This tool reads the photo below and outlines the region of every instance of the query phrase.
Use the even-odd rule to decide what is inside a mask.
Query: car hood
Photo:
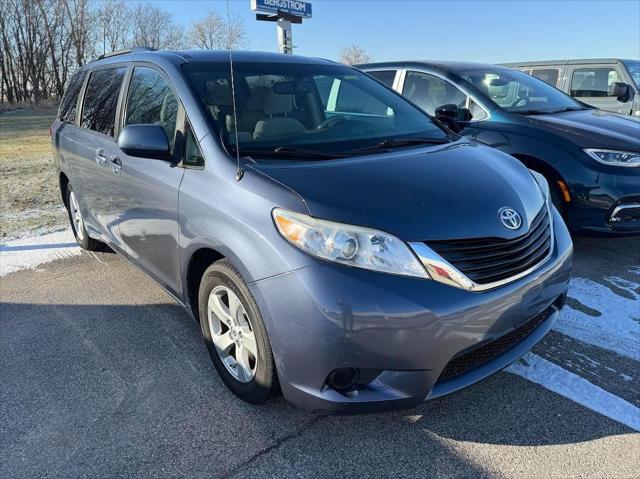
[[[309,162],[294,162],[282,161],[250,165],[301,195],[313,217],[384,230],[406,241],[420,241],[438,239],[457,239],[491,237],[511,239],[524,233],[545,202],[539,188],[529,172],[520,162],[505,154],[484,146],[464,141],[451,144],[355,158]],[[523,217],[523,226],[517,231],[508,230],[499,220],[497,211],[504,206],[514,208]]]
[[[594,109],[543,115],[528,116],[529,121],[541,127],[567,137],[581,147],[595,147],[613,149],[630,149],[636,151],[640,149],[640,122],[632,117]]]

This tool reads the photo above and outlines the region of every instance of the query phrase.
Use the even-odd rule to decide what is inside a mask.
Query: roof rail
[[[97,57],[97,61],[98,60],[114,56],[137,52],[146,51],[156,51],[156,49],[151,47],[143,46],[135,46],[103,54]]]

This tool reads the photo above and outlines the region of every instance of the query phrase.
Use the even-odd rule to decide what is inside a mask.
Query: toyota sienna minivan
[[[233,52],[232,73],[229,51],[158,52],[132,48],[89,63],[73,76],[51,132],[61,191],[78,244],[89,251],[106,244],[158,282],[200,322],[202,333],[217,371],[230,390],[244,400],[260,404],[280,390],[287,400],[310,410],[365,411],[405,407],[463,388],[505,367],[537,343],[552,326],[566,298],[573,247],[565,225],[551,203],[546,180],[506,154],[457,136],[394,92],[358,70],[329,61],[277,54]]]

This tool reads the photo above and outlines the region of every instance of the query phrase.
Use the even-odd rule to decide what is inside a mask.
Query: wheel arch
[[[69,182],[69,180],[67,176],[64,172],[60,172],[59,175],[59,184],[62,201],[66,208],[67,206],[68,208],[67,201],[67,189]]]
[[[193,315],[199,322],[198,296],[200,284],[203,275],[207,268],[215,262],[225,258],[222,253],[210,247],[200,247],[191,254],[188,261],[185,279],[185,296],[191,309]]]

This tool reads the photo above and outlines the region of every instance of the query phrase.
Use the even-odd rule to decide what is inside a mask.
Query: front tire
[[[253,297],[238,272],[228,260],[224,259],[214,263],[204,272],[199,289],[199,315],[202,333],[213,363],[226,386],[237,396],[245,401],[255,404],[262,404],[272,397],[277,390],[277,376],[272,352],[261,315]]]
[[[103,244],[99,241],[91,238],[86,230],[84,221],[78,199],[71,185],[68,183],[66,191],[66,204],[70,222],[76,241],[81,248],[88,251],[96,251],[102,248]]]

